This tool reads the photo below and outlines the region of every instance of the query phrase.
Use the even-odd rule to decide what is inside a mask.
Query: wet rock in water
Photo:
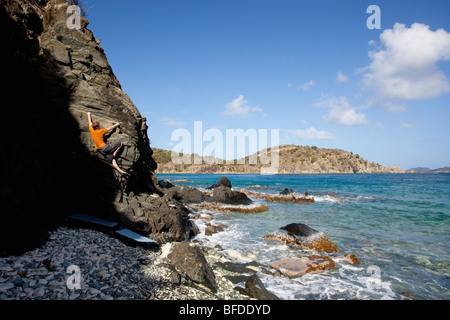
[[[258,199],[262,199],[268,202],[282,202],[305,203],[315,203],[315,199],[312,195],[308,193],[302,194],[297,193],[292,190],[285,189],[278,194],[271,194],[257,193],[246,190],[242,190],[241,192],[254,197]]]
[[[210,198],[210,196],[206,194],[195,188],[189,187],[175,186],[166,192],[166,196],[170,197],[179,201],[186,204],[193,203],[200,203]]]
[[[240,192],[232,190],[231,188],[223,186],[219,186],[215,188],[214,187],[214,192],[211,201],[216,202],[233,205],[248,205],[253,203],[254,202],[250,199],[244,194]]]
[[[226,177],[222,176],[217,183],[207,188],[208,189],[213,189],[222,186],[229,188],[233,188],[232,187],[230,180]]]
[[[328,270],[334,270],[336,267],[335,262],[329,257],[323,257],[316,255],[310,255],[312,256],[300,257],[294,257],[278,260],[270,263],[270,267],[278,271],[283,275],[290,278],[294,278],[302,276],[308,273],[319,273]]]
[[[317,234],[318,232],[317,230],[313,229],[306,225],[301,223],[295,223],[287,225],[279,229],[287,231],[290,234],[296,237],[308,237],[314,234]]]
[[[206,222],[205,235],[209,236],[216,233],[223,231],[227,226],[221,223],[218,223],[214,225]]]
[[[353,254],[344,254],[346,255],[332,257],[335,259],[342,259],[342,262],[353,265],[360,265],[360,262],[357,257]]]
[[[268,189],[268,187],[266,186],[257,185],[253,185],[248,188],[250,189]]]
[[[283,242],[287,245],[292,246],[296,246],[320,252],[331,253],[340,251],[339,249],[335,244],[328,240],[327,236],[321,232],[313,229],[306,225],[302,224],[291,224],[284,227],[280,228],[279,232],[267,234],[264,238],[266,240],[271,240]]]
[[[250,205],[228,205],[213,203],[205,203],[200,206],[200,208],[202,208],[226,212],[230,212],[251,213],[258,213],[263,212],[268,210],[268,206],[256,203],[248,204]]]
[[[187,240],[183,242],[173,245],[172,250],[168,256],[171,264],[178,272],[194,282],[201,284],[209,288],[212,292],[216,293],[218,288],[213,270],[207,261],[204,255],[198,247],[191,246]]]
[[[293,193],[293,191],[291,188],[290,190],[286,188],[281,192],[280,191],[280,195],[288,195]]]

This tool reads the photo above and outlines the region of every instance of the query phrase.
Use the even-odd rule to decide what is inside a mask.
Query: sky
[[[194,134],[194,121],[202,121],[202,130],[215,129],[225,133],[227,129],[260,130],[279,130],[279,143],[342,149],[358,154],[369,161],[405,169],[421,166],[434,169],[450,165],[450,18],[450,0],[417,1],[355,0],[152,0],[84,0],[89,26],[96,38],[100,38],[109,62],[122,87],[148,122],[151,147],[171,150],[179,142],[171,138],[176,129],[185,129]]]

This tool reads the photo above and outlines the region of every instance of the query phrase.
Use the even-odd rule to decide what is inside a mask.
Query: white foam
[[[334,196],[326,195],[322,195],[324,196],[314,196],[315,201],[318,202],[328,202],[337,203],[341,202],[346,201],[345,199],[336,197]]]
[[[280,299],[291,300],[322,299],[339,299],[386,300],[400,298],[391,290],[391,278],[383,275],[374,282],[371,274],[367,272],[367,267],[346,264],[340,259],[335,259],[337,269],[318,274],[307,274],[299,278],[291,279],[284,277],[278,277],[256,272],[267,289],[277,295]],[[281,259],[301,255],[307,255],[313,253],[300,248],[293,248],[277,242],[266,241],[261,238],[250,237],[247,221],[236,218],[232,219],[233,223],[229,224],[230,220],[216,219],[220,216],[215,214],[211,223],[221,222],[229,226],[223,231],[208,236],[204,234],[205,222],[201,220],[195,220],[201,233],[195,238],[206,244],[220,245],[226,254],[227,251],[231,260],[243,263],[251,261],[256,261],[263,264],[269,269],[268,265],[272,262]],[[320,232],[306,239],[310,240],[324,234]],[[204,213],[212,212],[205,209],[198,211]]]

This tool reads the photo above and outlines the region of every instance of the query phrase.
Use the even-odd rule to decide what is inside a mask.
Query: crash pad
[[[118,223],[113,221],[103,219],[88,215],[84,214],[74,214],[76,215],[69,216],[66,218],[73,220],[89,223],[109,228],[114,228],[118,226]]]
[[[116,230],[115,233],[132,240],[136,242],[142,243],[153,244],[157,244],[157,242],[149,238],[143,236],[132,231],[128,229],[122,229],[120,230]]]

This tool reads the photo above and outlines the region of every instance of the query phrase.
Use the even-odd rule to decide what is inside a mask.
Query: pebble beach
[[[246,300],[251,298],[239,293],[225,276],[237,276],[237,273],[219,268],[214,268],[216,279],[219,289],[217,293],[213,293],[206,288],[182,278],[180,284],[174,284],[171,278],[172,272],[167,266],[164,246],[156,250],[147,250],[141,247],[128,246],[119,240],[99,231],[87,229],[74,229],[62,227],[50,234],[50,240],[42,247],[17,257],[0,258],[0,300],[222,300]],[[212,247],[203,249],[209,264],[229,261],[221,250]]]

